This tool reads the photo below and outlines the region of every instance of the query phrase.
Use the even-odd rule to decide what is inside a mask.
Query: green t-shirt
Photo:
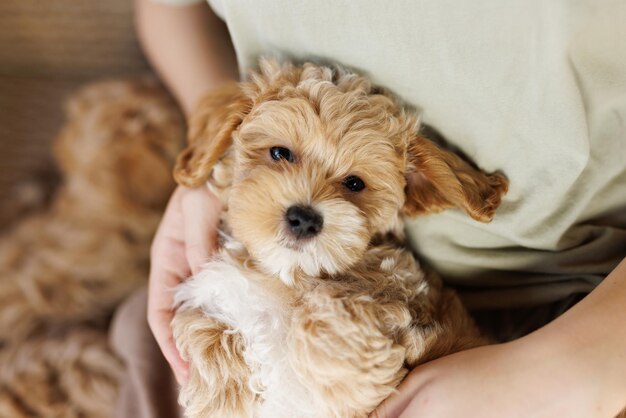
[[[242,71],[256,65],[259,55],[276,54],[299,61],[316,60],[341,63],[366,74],[424,112],[422,120],[438,130],[486,171],[502,170],[510,180],[510,189],[492,224],[481,224],[456,209],[407,221],[408,236],[420,255],[459,288],[470,307],[485,309],[536,305],[560,300],[572,294],[588,292],[626,256],[626,3],[622,0],[534,0],[491,1],[349,0],[210,0],[213,9],[227,22]]]

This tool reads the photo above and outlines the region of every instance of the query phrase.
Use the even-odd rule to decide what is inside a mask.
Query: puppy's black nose
[[[322,216],[310,206],[292,206],[287,211],[285,216],[290,230],[298,239],[310,237],[317,235],[322,230],[323,222]]]

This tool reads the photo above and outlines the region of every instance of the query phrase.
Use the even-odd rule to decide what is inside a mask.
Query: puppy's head
[[[407,112],[387,93],[371,86],[367,79],[347,71],[309,64],[299,67],[262,62],[260,73],[253,74],[249,82],[227,87],[207,97],[200,106],[191,125],[189,147],[180,155],[175,174],[177,181],[188,186],[198,186],[210,178],[213,167],[225,153],[232,162],[227,219],[233,234],[268,273],[277,274],[287,283],[300,271],[306,274],[337,273],[347,269],[361,258],[374,235],[399,230],[399,214],[417,215],[452,207],[460,207],[478,221],[489,222],[508,184],[500,174],[486,175],[452,154],[419,135],[417,116]]]
[[[174,102],[155,82],[148,80],[130,82],[116,81],[95,83],[85,88],[67,104],[68,122],[54,144],[55,154],[68,185],[85,199],[100,200],[104,198],[119,205],[131,205],[154,209],[163,209],[174,186],[171,176],[171,168],[178,153],[183,132],[183,120]]]

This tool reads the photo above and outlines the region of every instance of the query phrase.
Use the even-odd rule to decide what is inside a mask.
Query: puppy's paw
[[[381,316],[373,301],[354,299],[335,299],[314,290],[295,308],[289,342],[290,361],[299,377],[319,397],[323,399],[328,410],[318,416],[329,417],[364,417],[389,395],[400,382],[407,372],[403,367],[405,350],[382,331]]]
[[[252,416],[252,408],[255,397],[248,385],[250,371],[243,358],[244,343],[240,334],[231,332],[228,326],[212,318],[205,316],[199,308],[176,313],[172,325],[175,340],[182,357],[189,362],[190,368],[189,381],[181,388],[179,402],[185,409],[185,417],[190,418],[220,417],[229,418],[248,418]]]

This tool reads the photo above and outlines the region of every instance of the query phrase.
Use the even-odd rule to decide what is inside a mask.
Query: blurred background
[[[38,195],[29,196],[29,186],[34,182],[47,185],[46,190],[51,190],[58,179],[51,161],[50,144],[63,122],[63,103],[66,97],[83,84],[97,79],[126,78],[149,74],[149,67],[140,50],[133,27],[133,0],[1,0],[0,5],[0,229],[4,228],[27,207],[22,200],[41,199]]]

